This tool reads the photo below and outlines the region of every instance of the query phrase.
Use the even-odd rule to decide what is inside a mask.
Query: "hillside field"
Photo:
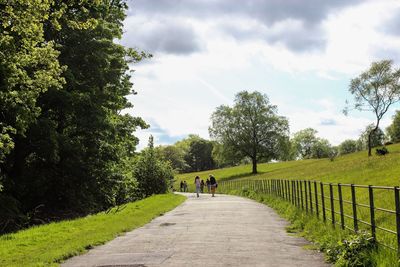
[[[290,179],[313,180],[336,183],[348,183],[368,185],[380,185],[395,186],[400,184],[400,143],[387,146],[390,153],[385,156],[375,156],[367,157],[367,151],[361,151],[356,153],[340,156],[331,161],[328,159],[313,159],[283,162],[269,163],[262,163],[258,165],[258,175],[251,175],[251,164],[233,167],[199,172],[180,174],[176,175],[175,188],[178,189],[180,180],[186,180],[189,186],[193,187],[194,179],[197,174],[202,179],[206,180],[209,174],[213,174],[216,177],[217,181],[239,179]]]

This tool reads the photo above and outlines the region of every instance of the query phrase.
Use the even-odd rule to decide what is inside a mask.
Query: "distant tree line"
[[[117,44],[114,40],[121,38],[127,5],[125,0],[86,1],[78,0],[63,1],[59,0],[19,0],[0,2],[0,233],[12,231],[34,224],[65,218],[69,218],[99,211],[156,193],[166,192],[173,175],[171,166],[157,157],[152,140],[149,141],[149,147],[139,154],[135,150],[138,140],[133,134],[136,129],[149,127],[141,118],[121,113],[124,109],[133,107],[125,96],[134,94],[128,65],[138,62],[151,55]]]

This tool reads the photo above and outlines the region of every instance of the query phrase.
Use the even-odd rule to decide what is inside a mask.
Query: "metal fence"
[[[325,222],[329,223],[334,227],[338,227],[356,232],[362,230],[369,231],[379,244],[388,248],[395,250],[400,254],[400,208],[399,187],[329,183],[306,180],[295,180],[274,179],[270,180],[243,180],[223,181],[219,183],[219,192],[228,192],[232,190],[250,189],[260,193],[269,194],[283,199],[289,202],[308,213],[316,216]]]

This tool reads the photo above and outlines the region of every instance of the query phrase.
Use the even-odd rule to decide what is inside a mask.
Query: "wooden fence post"
[[[307,181],[302,181],[304,182],[305,194],[305,202],[306,212],[308,212],[308,198],[307,185]]]
[[[301,203],[301,207],[304,211],[304,207],[303,192],[303,184],[301,180],[299,181],[300,187],[300,195]]]

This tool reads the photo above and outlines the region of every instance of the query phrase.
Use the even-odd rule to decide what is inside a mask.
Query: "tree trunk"
[[[368,156],[372,156],[371,149],[372,151],[371,142],[371,137],[374,131],[375,130],[371,130],[368,136]]]
[[[254,158],[252,158],[252,172],[253,174],[257,174],[257,161],[256,157]]]

